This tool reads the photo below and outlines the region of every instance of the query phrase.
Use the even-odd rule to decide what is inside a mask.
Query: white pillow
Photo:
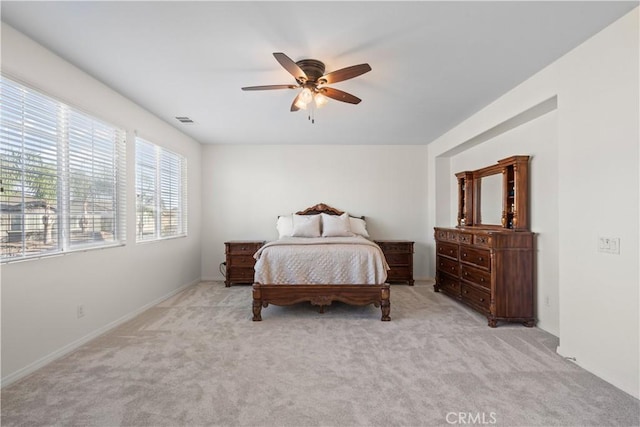
[[[320,229],[321,219],[320,215],[293,215],[293,230],[292,237],[321,237]]]
[[[355,235],[351,231],[350,220],[347,212],[339,216],[337,215],[332,215],[321,213],[322,219],[322,237],[337,237],[346,236],[351,237]]]
[[[368,238],[370,237],[367,231],[366,227],[366,223],[364,219],[360,218],[349,217],[350,222],[350,226],[351,232],[364,237]]]
[[[279,216],[277,222],[277,230],[280,238],[287,237],[291,237],[293,234],[293,215],[287,215],[285,216]]]

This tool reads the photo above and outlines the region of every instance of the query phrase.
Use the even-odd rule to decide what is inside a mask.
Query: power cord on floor
[[[223,277],[226,277],[226,262],[221,262],[219,266],[219,270]]]

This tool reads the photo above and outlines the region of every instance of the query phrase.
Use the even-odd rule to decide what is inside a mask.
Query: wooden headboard
[[[295,213],[298,215],[315,215],[323,213],[331,215],[336,215],[338,216],[343,214],[344,212],[323,203],[320,203]],[[349,215],[352,217],[357,218],[364,219],[364,216],[359,216]]]

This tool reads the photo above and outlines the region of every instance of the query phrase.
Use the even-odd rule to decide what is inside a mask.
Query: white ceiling
[[[2,0],[1,19],[202,143],[242,144],[425,144],[435,139],[638,5],[638,1],[435,2],[429,1],[393,2],[230,2],[198,1],[90,2],[74,1],[18,2]],[[315,125],[308,121],[305,111],[289,112],[296,90],[240,91],[243,86],[296,83],[274,58],[272,52],[283,52],[295,61],[309,57],[325,62],[327,71],[367,62],[373,71],[331,86],[362,98],[359,106],[333,101],[315,114]],[[188,116],[197,123],[186,125],[177,122],[175,116]]]

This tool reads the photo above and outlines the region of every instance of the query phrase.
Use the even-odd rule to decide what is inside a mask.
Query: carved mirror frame
[[[518,155],[499,160],[496,164],[472,171],[467,171],[456,173],[458,184],[458,213],[457,217],[458,227],[467,227],[490,228],[518,231],[528,231],[529,227],[528,214],[529,208],[528,165],[530,156]],[[502,174],[502,185],[499,196],[501,212],[499,224],[482,224],[482,179],[490,176]]]

